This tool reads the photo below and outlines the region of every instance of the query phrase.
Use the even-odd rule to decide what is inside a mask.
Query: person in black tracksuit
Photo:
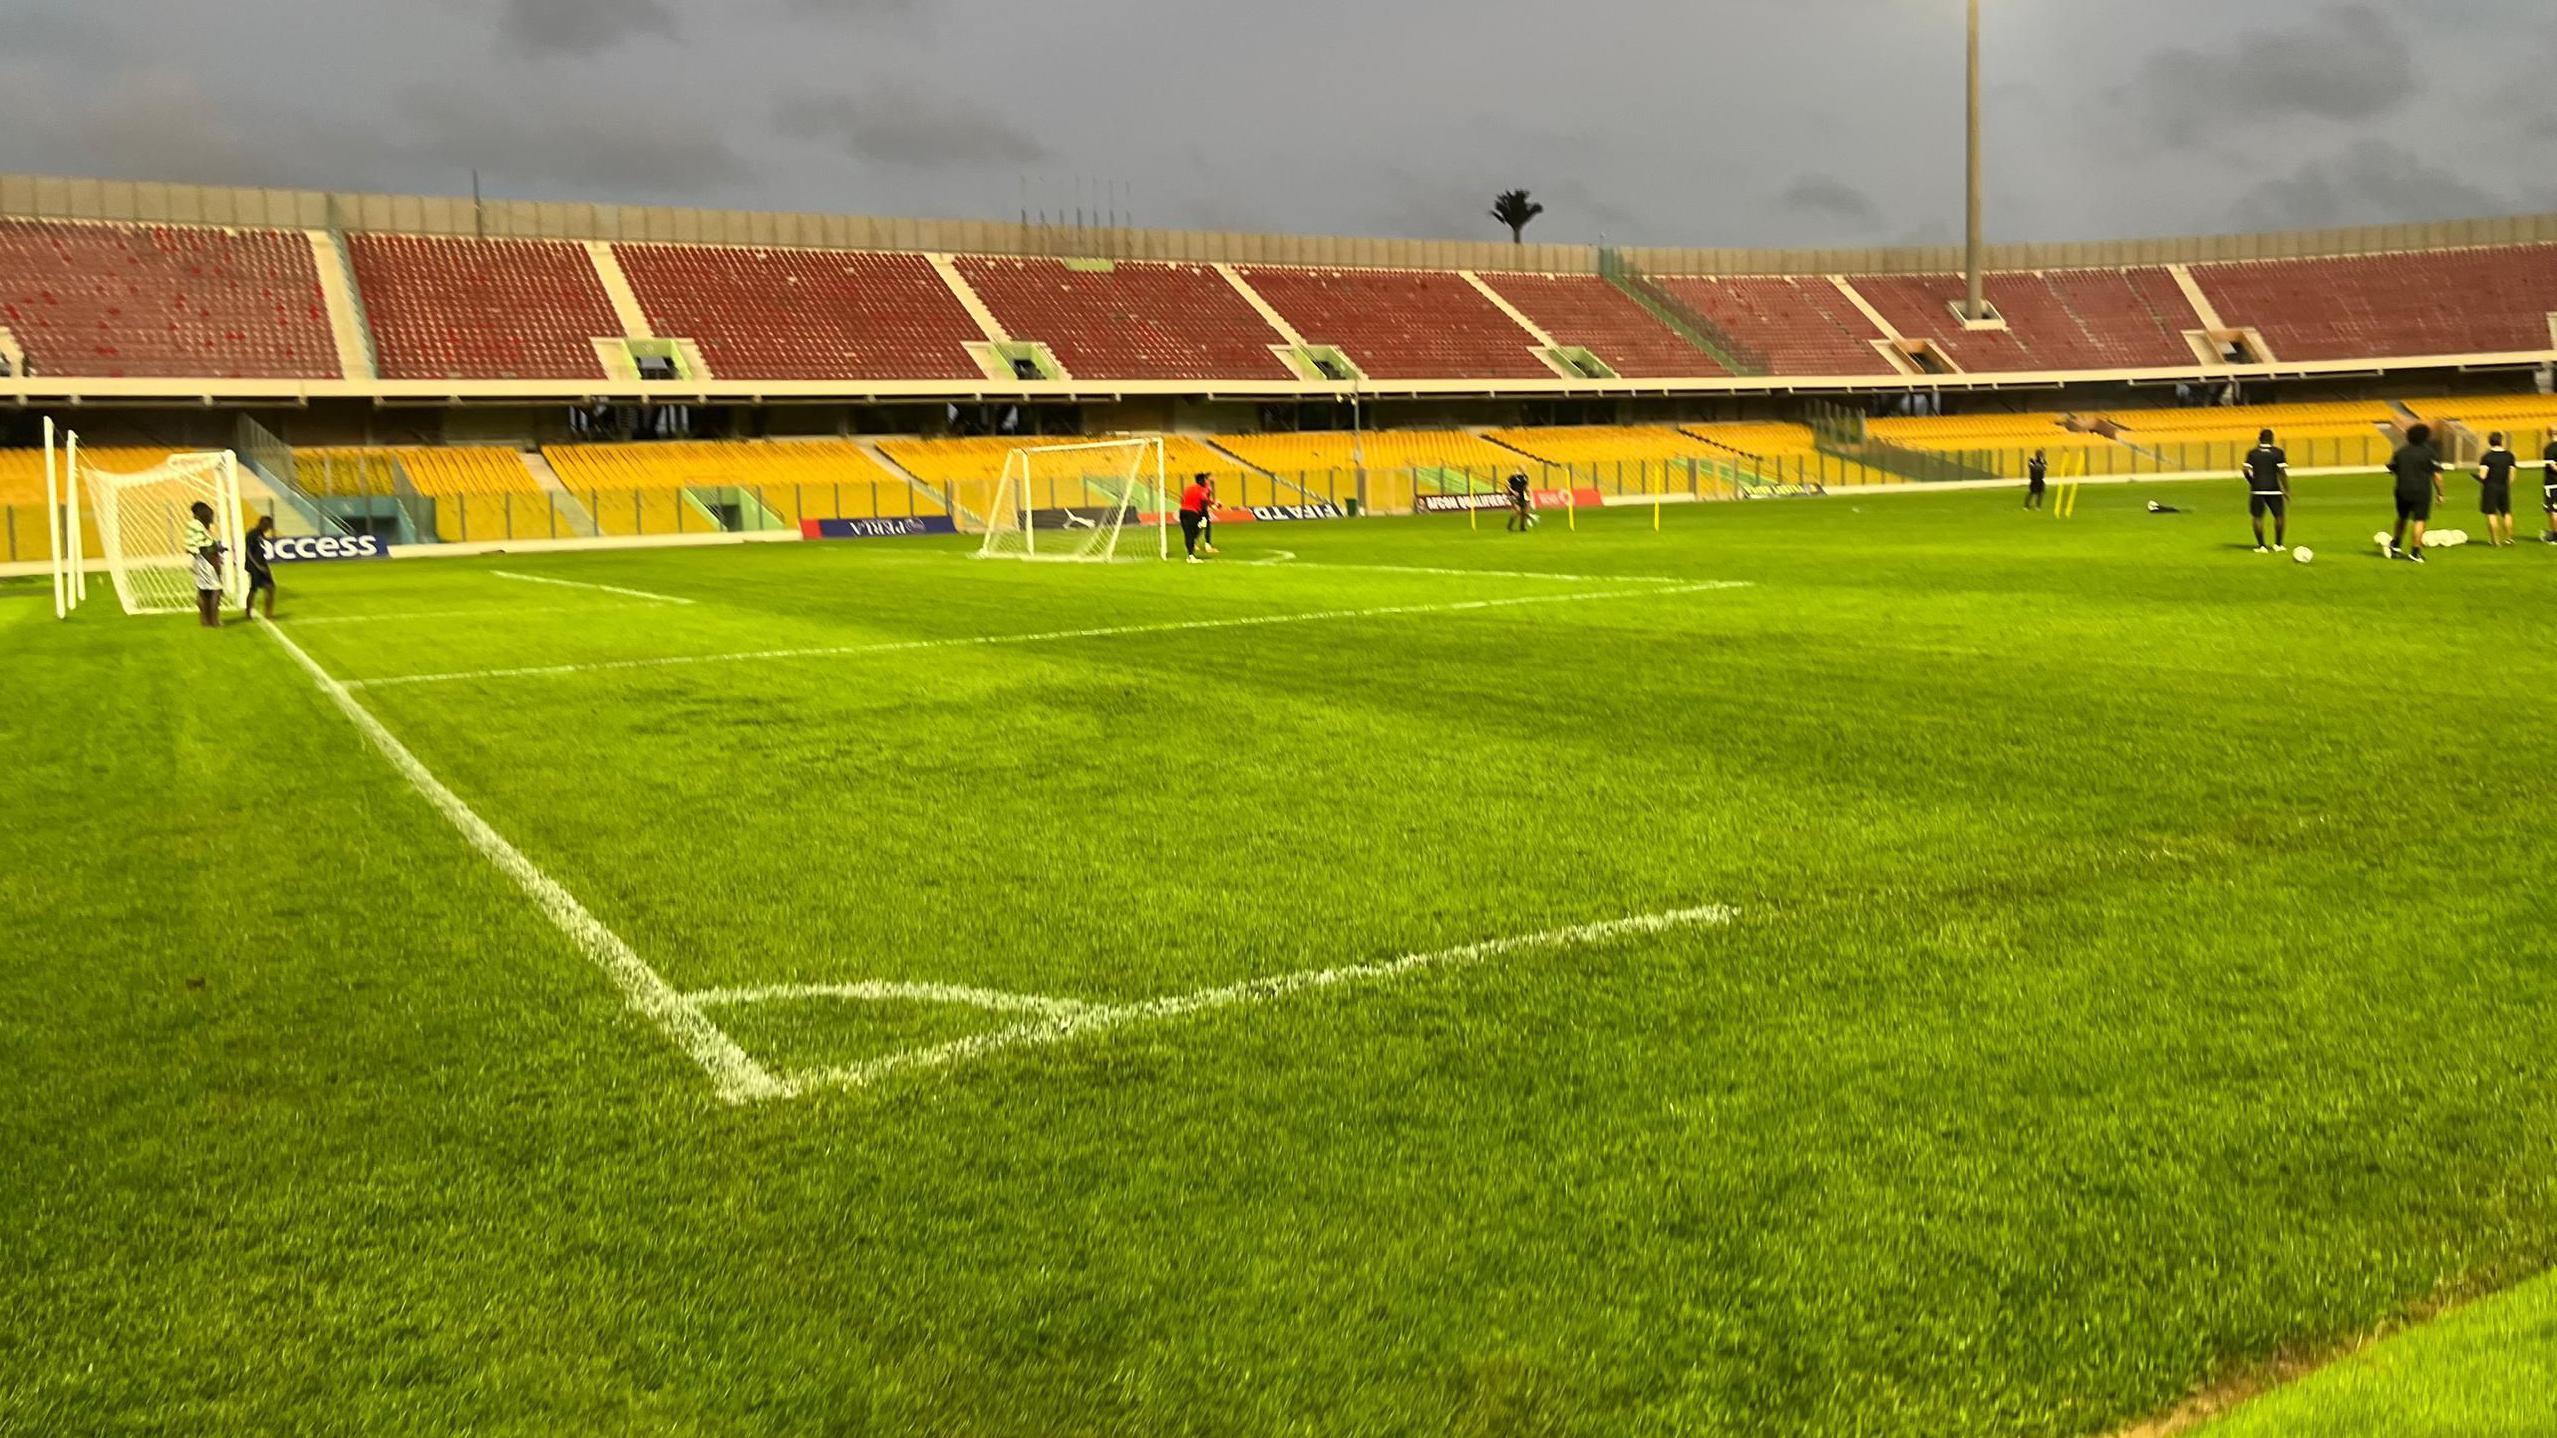
[[[2507,447],[2505,435],[2499,432],[2491,435],[2488,450],[2482,458],[2476,474],[2481,487],[2480,510],[2485,517],[2490,547],[2506,547],[2512,543],[2512,482],[2519,460]]]
[[[2383,557],[2400,557],[2423,564],[2423,540],[2434,502],[2441,497],[2440,460],[2432,445],[2432,430],[2428,425],[2417,424],[2407,430],[2405,443],[2397,450],[2388,467],[2393,477],[2396,525],[2383,544]]]
[[[1515,531],[1526,531],[1535,521],[1527,477],[1521,472],[1509,477],[1507,484],[1511,513],[1504,528]]]
[[[254,617],[259,593],[265,594],[265,617],[272,622],[277,592],[272,570],[275,521],[272,515],[262,515],[246,537],[243,561],[248,588],[243,614],[243,620]]]
[[[2276,444],[2273,430],[2260,431],[2258,444],[2246,457],[2245,470],[2250,496],[2250,512],[2257,553],[2287,551],[2287,500],[2289,496],[2286,452]],[[2274,543],[2268,548],[2265,541],[2265,519],[2269,513],[2275,524]]]
[[[2030,510],[2042,507],[2047,484],[2048,464],[2046,452],[2038,449],[2028,462],[2028,495],[2024,506]]]
[[[2552,435],[2544,450],[2543,498],[2548,528],[2542,537],[2545,543],[2557,544],[2557,433]]]

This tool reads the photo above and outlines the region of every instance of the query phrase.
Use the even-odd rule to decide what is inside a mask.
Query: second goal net
[[[1174,504],[1166,484],[1163,441],[1157,436],[1110,441],[1016,448],[1007,453],[1004,469],[981,516],[985,531],[979,557],[1053,561],[1107,562],[1117,556],[1126,531],[1153,527],[1158,558],[1170,558],[1169,528]]]
[[[127,473],[108,472],[83,462],[78,465],[78,488],[93,504],[101,549],[122,608],[129,614],[194,613],[198,605],[197,556],[186,547],[194,504],[203,503],[213,512],[210,536],[223,547],[218,586],[232,604],[245,599],[246,579],[241,559],[244,540],[238,466],[233,452],[174,454],[149,470]]]

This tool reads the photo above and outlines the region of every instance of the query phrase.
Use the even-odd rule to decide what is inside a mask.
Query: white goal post
[[[197,612],[196,558],[185,544],[193,504],[202,502],[213,511],[212,537],[223,547],[219,586],[228,603],[242,603],[246,597],[243,515],[237,455],[229,450],[174,454],[150,469],[132,473],[109,472],[81,462],[76,433],[69,439],[70,523],[76,541],[80,494],[85,491],[95,512],[101,550],[121,606],[128,615]]]
[[[1105,441],[1015,448],[1007,453],[1003,471],[982,514],[984,537],[978,557],[1046,561],[1107,562],[1115,557],[1123,531],[1150,518],[1156,531],[1158,558],[1170,558],[1170,525],[1177,502],[1166,481],[1163,438],[1152,436]]]

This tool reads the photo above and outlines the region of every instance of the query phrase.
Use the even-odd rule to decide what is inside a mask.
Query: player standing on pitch
[[[2491,547],[2508,547],[2512,542],[2512,510],[2511,487],[2518,460],[2508,448],[2505,434],[2498,432],[2490,436],[2489,446],[2475,474],[2481,486],[2480,509],[2485,518]]]
[[[1524,532],[1534,524],[1534,517],[1527,477],[1522,473],[1514,473],[1506,480],[1511,512],[1504,529]]]
[[[2286,452],[2276,444],[2274,431],[2268,428],[2260,431],[2258,444],[2245,459],[2245,471],[2250,493],[2250,511],[2257,553],[2284,552],[2287,548],[2287,520],[2288,476]],[[2275,540],[2269,550],[2265,542],[2265,518],[2269,512],[2275,523]]]
[[[2046,451],[2036,449],[2028,464],[2028,495],[2025,505],[2026,509],[2038,509],[2042,507],[2047,484],[2048,466]]]
[[[2401,557],[2424,564],[2423,540],[2434,502],[2442,496],[2439,456],[2431,445],[2432,431],[2428,425],[2418,424],[2408,428],[2405,440],[2388,465],[2394,480],[2396,524],[2390,535],[2382,540],[2383,557]]]
[[[221,571],[223,547],[211,532],[216,516],[210,504],[198,500],[191,505],[182,541],[184,550],[190,556],[192,577],[198,595],[200,622],[206,628],[221,628],[220,608],[222,584]]]
[[[2557,433],[2552,433],[2544,451],[2543,491],[2547,528],[2542,537],[2544,543],[2557,544]]]
[[[1210,501],[1210,488],[1206,473],[1198,473],[1184,490],[1180,499],[1180,521],[1183,533],[1187,562],[1195,564],[1205,562],[1199,551]]]
[[[243,620],[254,619],[259,593],[263,591],[266,602],[266,619],[273,621],[276,596],[276,587],[272,571],[272,544],[275,528],[273,515],[261,515],[246,537],[245,552],[242,556],[248,587],[243,614]]]

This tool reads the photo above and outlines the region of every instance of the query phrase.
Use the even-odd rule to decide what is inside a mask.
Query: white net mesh
[[[1005,469],[983,511],[984,541],[978,552],[981,557],[1052,561],[1107,562],[1116,556],[1126,529],[1151,522],[1158,557],[1169,556],[1165,525],[1174,503],[1165,488],[1163,445],[1159,437],[1119,441],[1015,449],[1007,456]]]
[[[239,560],[244,536],[236,460],[230,452],[173,455],[152,470],[117,474],[81,464],[80,489],[94,507],[101,548],[121,604],[127,614],[195,613],[200,588],[218,587],[232,603],[245,598],[245,575]],[[214,515],[208,534],[222,549],[218,568],[188,549],[193,504],[206,504]]]

